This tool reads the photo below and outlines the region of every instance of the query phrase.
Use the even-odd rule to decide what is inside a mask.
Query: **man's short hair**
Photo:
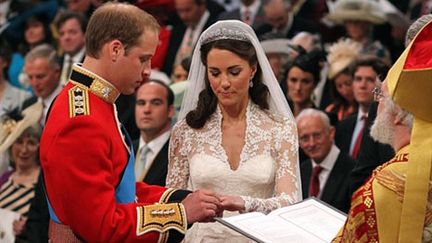
[[[156,83],[164,87],[167,93],[167,105],[169,106],[173,105],[174,101],[174,94],[171,88],[163,82],[159,80],[151,80],[146,83]]]
[[[390,67],[386,64],[379,58],[375,56],[371,55],[366,55],[356,58],[352,63],[349,68],[352,77],[355,73],[359,67],[371,67],[376,73],[378,77],[382,80],[387,76],[387,73]]]
[[[28,52],[25,57],[25,62],[35,61],[33,60],[40,58],[47,59],[49,66],[53,69],[60,68],[60,66],[56,51],[51,45],[47,44],[44,44],[37,46]]]
[[[91,57],[98,58],[103,45],[113,40],[120,40],[125,47],[125,52],[127,53],[129,49],[137,45],[140,40],[140,38],[145,31],[153,31],[157,33],[159,32],[160,27],[155,18],[144,11],[133,5],[125,3],[116,3],[108,2],[95,10],[90,19],[86,33],[86,54]]]
[[[296,122],[298,123],[302,120],[304,119],[308,119],[311,116],[320,118],[320,119],[323,123],[326,129],[330,129],[332,127],[330,121],[330,120],[326,113],[323,112],[323,111],[312,108],[308,108],[303,110],[302,110],[296,118]]]
[[[78,22],[80,26],[82,33],[85,33],[87,28],[88,20],[86,16],[81,13],[68,10],[65,10],[59,14],[55,21],[55,26],[58,31],[65,23],[67,21],[71,19],[76,19]]]

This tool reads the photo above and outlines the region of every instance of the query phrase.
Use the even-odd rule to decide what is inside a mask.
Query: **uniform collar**
[[[79,64],[74,64],[72,70],[70,77],[71,82],[78,85],[82,86],[83,85],[89,89],[92,93],[101,98],[107,102],[113,104],[119,96],[120,92],[109,82],[99,76],[88,70],[84,68]]]

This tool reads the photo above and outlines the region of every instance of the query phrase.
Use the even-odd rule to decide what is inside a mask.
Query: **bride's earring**
[[[254,83],[253,84],[253,79],[250,79],[249,86],[251,89],[253,87]]]

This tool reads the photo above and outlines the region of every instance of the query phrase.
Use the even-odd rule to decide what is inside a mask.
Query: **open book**
[[[315,198],[310,198],[293,205],[278,209],[266,215],[262,213],[255,212],[224,218],[216,218],[216,221],[244,235],[257,242],[274,243],[299,242],[305,243],[308,242],[330,242],[336,235],[340,228],[344,225],[346,218],[345,214],[323,202]]]

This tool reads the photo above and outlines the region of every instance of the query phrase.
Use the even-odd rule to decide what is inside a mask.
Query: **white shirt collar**
[[[329,152],[323,161],[319,164],[323,169],[327,171],[331,171],[340,153],[340,149],[334,144],[333,144]],[[318,165],[313,159],[312,162],[313,168]]]
[[[140,136],[139,143],[138,151],[142,149],[146,144],[150,150],[149,152],[154,153],[152,154],[157,154],[162,148],[168,140],[170,136],[170,130],[168,130],[154,139],[152,140],[147,144],[145,142],[142,137],[143,136]]]
[[[72,59],[73,64],[74,63],[81,63],[84,57],[85,53],[85,47],[82,47],[84,48],[80,48],[82,49],[74,55],[72,56],[68,54],[65,54],[65,61],[67,61],[71,59]]]
[[[360,119],[364,116],[366,116],[367,118],[368,114],[367,112],[364,112],[360,109],[358,109],[357,117],[356,121],[358,122],[362,120]]]

